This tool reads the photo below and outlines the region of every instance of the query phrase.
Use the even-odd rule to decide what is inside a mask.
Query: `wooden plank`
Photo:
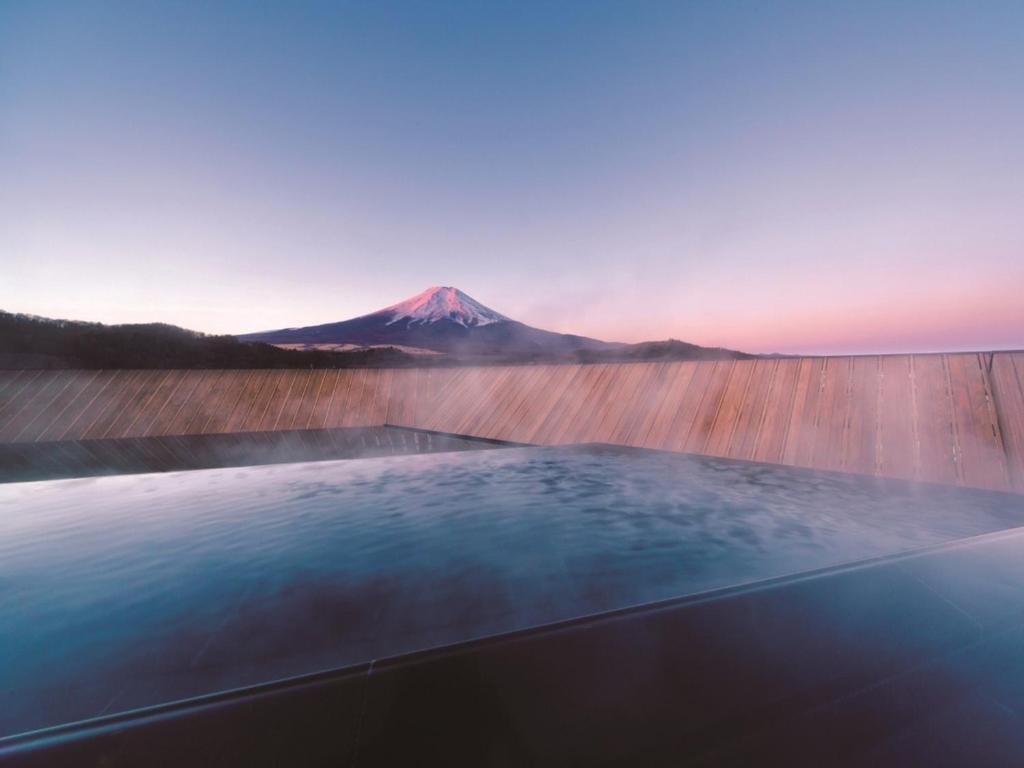
[[[534,369],[520,366],[509,369],[504,385],[496,397],[495,406],[491,410],[490,415],[473,434],[493,439],[508,439],[513,429],[513,419],[523,401],[532,395],[529,385]]]
[[[538,421],[538,410],[546,407],[545,403],[549,401],[562,383],[567,377],[566,366],[548,365],[532,366],[525,388],[524,396],[520,398],[516,408],[509,420],[509,430],[504,437],[498,438],[523,443],[528,442],[531,431]]]
[[[873,356],[852,358],[848,427],[843,445],[842,470],[870,474],[878,474],[880,470],[880,459],[878,447],[880,439],[879,430],[880,415],[879,410],[881,375],[881,359]]]
[[[570,421],[558,442],[565,443],[593,442],[598,440],[597,427],[601,420],[603,410],[607,407],[611,386],[614,380],[615,368],[614,364],[594,364],[594,376],[587,387],[578,391],[578,407],[576,417]]]
[[[462,413],[463,404],[469,392],[470,378],[476,374],[473,369],[464,368],[445,370],[442,375],[444,380],[437,385],[436,400],[433,406],[418,422],[425,429],[448,431],[457,415]],[[392,386],[394,392],[397,385],[401,398],[406,399],[411,382],[402,382],[396,373]],[[411,418],[407,423],[412,423]]]
[[[72,376],[68,371],[47,371],[24,387],[7,403],[0,426],[0,441],[12,442],[25,426],[56,397],[71,380]]]
[[[255,415],[257,410],[261,392],[270,380],[272,371],[266,369],[252,370],[252,375],[244,387],[230,415],[225,427],[225,433],[244,432],[256,419]]]
[[[197,434],[214,434],[224,432],[233,410],[253,372],[244,370],[225,370],[221,376],[217,378],[210,393],[206,396],[205,421],[198,427]]]
[[[306,380],[305,371],[295,369],[286,371],[282,378],[282,386],[278,389],[275,401],[271,404],[270,409],[274,418],[268,422],[267,430],[274,431],[287,429],[291,419],[292,407],[296,397],[300,395]]]
[[[787,446],[785,454],[785,463],[807,467],[813,466],[814,448],[818,425],[818,411],[823,383],[825,359],[820,357],[802,360],[797,384],[798,388],[787,434]]]
[[[375,427],[385,424],[387,408],[393,374],[393,369],[377,369],[372,371],[370,377],[372,385],[373,399],[367,419],[367,426]],[[449,374],[448,370],[443,370],[443,374]]]
[[[222,401],[224,388],[231,385],[238,386],[234,381],[234,371],[211,371],[202,386],[196,388],[193,398],[195,402],[195,407],[186,427],[182,430],[182,434],[191,435],[206,434],[206,426],[216,416],[218,404]],[[185,444],[198,444],[196,440],[184,440]]]
[[[171,434],[174,427],[178,422],[178,415],[192,396],[195,390],[203,380],[206,371],[198,370],[186,370],[178,382],[158,407],[154,416],[143,434],[147,436],[155,436]]]
[[[480,404],[486,385],[491,381],[485,369],[474,368],[466,370],[464,376],[457,376],[452,379],[446,394],[438,408],[421,422],[426,428],[455,433],[467,426],[466,421],[471,410]]]
[[[275,427],[276,430],[291,430],[296,428],[296,423],[304,409],[305,402],[307,397],[312,397],[311,389],[314,385],[314,374],[320,373],[314,370],[295,370],[291,387],[283,405],[282,409]],[[308,419],[308,408],[303,420]]]
[[[678,420],[687,418],[681,411],[686,407],[686,403],[693,403],[693,409],[689,420],[695,412],[704,384],[699,382],[694,383],[699,371],[710,370],[710,365],[689,361],[668,364],[663,373],[665,380],[659,389],[660,395],[656,395],[657,409],[649,418],[645,417],[636,434],[635,444],[643,447],[655,449],[668,449],[671,441],[675,440],[677,435],[684,441],[690,424],[683,424]],[[693,394],[689,394],[692,386]]]
[[[641,364],[631,365],[619,363],[608,364],[608,370],[600,385],[592,391],[590,407],[591,413],[583,428],[583,433],[587,442],[595,442],[608,443],[612,442],[612,433],[626,408],[632,404],[628,398],[623,396],[623,389],[631,384],[636,372],[641,368]]]
[[[105,437],[112,426],[123,413],[126,406],[135,395],[142,384],[147,371],[139,370],[124,371],[126,375],[121,379],[121,386],[116,390],[111,390],[104,398],[103,408],[82,435],[84,439],[99,439]]]
[[[822,376],[821,398],[818,408],[818,416],[816,420],[813,455],[808,466],[830,470],[840,470],[842,463],[843,449],[846,439],[846,428],[848,413],[851,370],[851,357],[832,357],[825,359]]]
[[[454,434],[462,434],[475,435],[482,418],[490,411],[496,393],[505,380],[508,373],[508,367],[479,368],[479,386],[464,402],[464,410],[461,416],[452,421]]]
[[[446,398],[448,405],[442,405],[432,417],[425,420],[424,424],[435,424],[437,429],[454,433],[463,433],[468,429],[473,429],[473,425],[481,412],[486,412],[490,387],[499,385],[501,380],[496,368],[471,369],[469,377],[456,379],[458,383]]]
[[[733,372],[734,360],[723,360],[715,362],[690,428],[687,435],[683,450],[693,453],[704,453],[718,412]]]
[[[372,426],[369,416],[372,406],[374,395],[374,383],[372,379],[372,371],[365,369],[358,371],[353,381],[354,385],[351,393],[352,397],[344,425],[351,427],[361,427]]]
[[[1005,450],[992,403],[989,384],[982,356],[978,354],[956,354],[945,356],[950,381],[954,423],[956,431],[962,482],[967,486],[1004,490],[1011,489],[1006,460]]]
[[[587,397],[600,378],[604,370],[600,365],[582,365],[581,377],[575,378],[560,402],[556,406],[559,417],[546,437],[543,442],[555,445],[574,442],[571,437],[577,432],[577,425],[580,420],[585,418],[587,414]]]
[[[217,385],[224,376],[225,370],[209,370],[198,385],[180,413],[180,427],[175,430],[175,434],[184,435],[190,435],[201,434],[210,413],[210,400]],[[184,440],[183,445],[191,445],[190,441]]]
[[[79,381],[85,384],[77,388],[72,399],[66,403],[63,408],[53,415],[46,427],[36,435],[36,441],[43,441],[48,442],[61,440],[69,428],[89,405],[93,399],[106,385],[114,373],[110,371],[97,370],[85,372],[79,377]]]
[[[315,399],[304,428],[311,429],[324,429],[333,394],[337,385],[340,369],[324,370],[324,374],[319,384]]]
[[[409,406],[411,388],[413,384],[414,371],[409,369],[401,369],[394,372],[386,417],[386,423],[396,425],[411,426]]]
[[[668,450],[680,451],[685,450],[690,433],[697,418],[704,398],[717,369],[716,362],[693,362],[682,364],[693,369],[684,389],[680,387],[670,395],[665,414],[665,421],[657,430],[662,436],[659,441],[652,436],[650,447]]]
[[[291,383],[291,379],[287,370],[273,370],[261,390],[252,412],[251,419],[247,424],[246,431],[258,431],[263,432],[273,430]]]
[[[740,413],[747,395],[747,391],[754,367],[754,361],[746,360],[736,360],[732,365],[716,411],[708,429],[707,439],[702,452],[711,455],[728,457],[730,445],[736,430]]]
[[[180,385],[184,378],[185,372],[180,370],[167,370],[164,377],[153,391],[148,401],[140,408],[136,412],[133,419],[125,429],[126,436],[135,437],[141,437],[146,435],[170,397]]]
[[[22,369],[12,370],[8,369],[0,370],[0,408],[6,400],[8,387],[14,387],[20,378],[28,375],[29,371]]]
[[[351,370],[342,370],[336,382],[335,389],[332,393],[325,420],[325,426],[332,428],[341,426],[344,420],[350,388],[351,389],[355,372]]]
[[[73,371],[65,388],[44,408],[39,410],[32,420],[26,425],[15,439],[21,441],[37,441],[50,430],[53,424],[60,423],[67,409],[98,375],[100,371]]]
[[[650,410],[649,398],[659,364],[654,362],[618,366],[620,386],[616,389],[616,408],[610,409],[606,423],[601,428],[606,442],[621,445],[628,445],[630,437],[646,411]]]
[[[736,417],[736,426],[731,437],[725,456],[747,460],[752,460],[767,407],[767,399],[771,384],[779,361],[772,359],[750,361],[752,368],[746,392]]]
[[[94,383],[76,400],[71,409],[57,422],[53,422],[52,440],[76,440],[82,438],[87,430],[106,406],[108,398],[121,387],[128,374],[124,371],[101,371]]]
[[[578,365],[554,366],[552,379],[544,385],[535,401],[531,402],[529,408],[522,421],[518,434],[520,442],[541,443],[541,435],[548,434],[554,426],[558,415],[557,405],[570,389],[577,377],[582,376],[584,366]]]
[[[107,428],[105,436],[117,438],[126,437],[131,426],[141,414],[147,403],[155,393],[162,381],[168,376],[169,372],[165,370],[148,370],[140,372],[138,379],[138,384],[131,396],[120,405],[119,412]]]
[[[881,475],[907,479],[915,477],[918,460],[917,439],[915,430],[913,381],[910,356],[886,356],[881,358],[881,371],[879,404],[878,441],[879,458],[877,464]]]
[[[612,426],[610,442],[622,445],[637,445],[637,434],[642,429],[647,415],[655,411],[661,399],[661,391],[664,386],[666,362],[650,362],[637,367],[636,373],[628,380],[622,391],[622,397],[626,402],[619,419]]]
[[[912,360],[915,406],[915,420],[919,446],[919,463],[916,476],[925,481],[954,484],[959,480],[958,455],[952,409],[944,358],[938,355],[914,355]]]
[[[992,360],[990,378],[995,409],[1006,455],[1007,468],[1011,485],[1016,491],[1024,491],[1024,353],[995,353]]]
[[[339,419],[338,426],[350,427],[359,425],[358,412],[364,397],[366,388],[365,379],[365,369],[355,369],[350,372],[348,385],[345,392],[344,400],[335,403]]]
[[[763,419],[759,429],[752,457],[756,461],[782,463],[786,445],[786,440],[797,388],[797,381],[800,368],[800,361],[796,359],[778,359],[765,398],[765,405]]]
[[[782,464],[798,465],[803,426],[807,405],[807,401],[813,389],[820,384],[820,370],[816,379],[815,370],[815,358],[802,358],[797,363],[797,369],[794,393],[788,422],[785,429],[784,448],[782,454]]]
[[[30,371],[25,375],[20,377],[9,385],[0,402],[0,429],[2,429],[38,391],[49,382],[53,372],[35,371]]]
[[[553,433],[562,414],[558,405],[571,396],[570,392],[578,380],[587,374],[586,366],[577,365],[562,366],[558,379],[542,395],[538,403],[533,406],[532,411],[524,421],[522,434],[527,438],[523,441],[533,444],[542,444]]]

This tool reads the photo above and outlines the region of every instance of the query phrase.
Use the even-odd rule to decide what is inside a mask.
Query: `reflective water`
[[[819,473],[767,465],[612,448],[587,447],[521,449],[0,485],[0,735],[386,656],[624,606],[855,560],[1024,524],[1024,497]]]

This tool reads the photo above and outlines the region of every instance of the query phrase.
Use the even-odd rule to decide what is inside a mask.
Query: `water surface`
[[[530,448],[14,484],[0,487],[0,735],[368,660],[625,606],[909,549],[1024,524],[1024,497],[623,448]]]

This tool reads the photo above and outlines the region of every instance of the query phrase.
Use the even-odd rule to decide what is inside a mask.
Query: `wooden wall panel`
[[[955,483],[959,480],[955,446],[954,423],[945,362],[940,355],[921,355],[912,357],[912,365],[916,428],[919,446],[917,469],[917,477],[925,481],[944,483]]]
[[[48,371],[26,371],[25,375],[21,376],[9,383],[0,397],[0,430],[4,429],[8,424],[20,411],[27,401],[31,399],[39,390],[43,386],[48,385],[54,374]]]
[[[1010,483],[1017,490],[1024,492],[1024,353],[995,353],[991,365],[991,380],[994,402],[999,421],[1000,432],[1004,446]]]
[[[311,411],[305,427],[307,429],[324,429],[333,400],[334,394],[337,388],[339,377],[343,371],[337,370],[326,370],[318,390],[315,402]]]
[[[708,369],[709,376],[701,393],[699,402],[695,403],[696,407],[685,437],[680,433],[674,448],[693,453],[704,453],[709,437],[735,366],[733,361],[717,361]]]
[[[878,461],[879,473],[885,476],[909,479],[915,477],[918,460],[917,440],[911,358],[907,356],[888,356],[881,359],[879,434],[878,444],[880,453]]]
[[[548,428],[553,416],[557,411],[555,406],[563,397],[583,371],[581,366],[554,366],[549,368],[550,376],[541,380],[535,392],[535,397],[527,398],[525,411],[518,430],[509,438],[517,442],[534,443],[541,442],[540,437]]]
[[[877,357],[866,356],[851,359],[847,415],[847,426],[842,447],[842,460],[839,468],[846,470],[879,473],[880,411],[881,360]]]
[[[159,392],[161,384],[170,376],[171,372],[162,370],[142,371],[137,380],[137,386],[119,407],[119,413],[111,414],[113,418],[106,430],[107,435],[125,436],[131,433],[131,428],[142,413],[148,412],[153,398]]]
[[[187,370],[182,373],[165,391],[165,395],[159,403],[154,403],[152,417],[145,416],[143,420],[148,418],[149,424],[140,424],[140,428],[144,430],[140,436],[156,436],[175,433],[172,427],[176,422],[178,415],[202,380],[204,371]]]
[[[774,360],[751,361],[751,372],[745,393],[738,406],[735,419],[736,423],[731,436],[727,453],[729,457],[749,460],[753,458],[759,438],[767,404],[767,396],[778,361]]]
[[[665,377],[663,384],[665,389],[658,403],[658,409],[649,425],[640,429],[647,429],[647,437],[637,446],[658,449],[672,449],[674,443],[683,446],[712,367],[692,362],[681,362],[667,365],[663,373]]]
[[[150,371],[124,371],[122,376],[118,376],[109,391],[105,391],[102,397],[97,399],[97,404],[101,406],[87,424],[83,424],[84,430],[80,436],[85,439],[98,439],[107,437],[113,424],[124,414],[125,408],[145,380]]]
[[[754,361],[742,360],[733,362],[713,416],[703,448],[694,448],[700,452],[718,456],[729,456],[733,437],[736,433],[754,366]]]
[[[990,355],[951,355],[946,358],[952,400],[957,451],[963,484],[977,487],[996,488],[1008,487],[1009,479],[1006,458],[987,371]]]
[[[93,400],[107,385],[113,376],[113,372],[105,371],[83,371],[77,378],[73,398],[66,402],[63,407],[52,409],[45,424],[41,424],[30,434],[26,434],[23,439],[35,441],[61,441],[73,424]]]
[[[780,359],[774,361],[774,368],[765,399],[763,418],[751,458],[756,461],[776,463],[781,463],[783,459],[793,407],[801,361],[794,359]]]
[[[40,377],[37,382],[24,387],[9,402],[5,411],[6,418],[0,428],[0,441],[13,442],[19,439],[24,431],[47,407],[76,377],[76,371],[57,371],[51,374]]]
[[[0,374],[0,442],[21,442],[363,427],[388,424],[516,442],[547,444],[604,442],[990,488],[1024,490],[1024,355],[1017,353],[770,359],[729,361],[399,369],[212,371],[20,371]],[[173,450],[173,442],[163,442],[158,450]]]

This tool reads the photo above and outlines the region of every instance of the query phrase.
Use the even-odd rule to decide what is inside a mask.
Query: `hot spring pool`
[[[567,448],[528,448],[0,485],[0,736],[652,601],[911,549],[1024,524],[1024,497],[623,448],[583,446]]]

